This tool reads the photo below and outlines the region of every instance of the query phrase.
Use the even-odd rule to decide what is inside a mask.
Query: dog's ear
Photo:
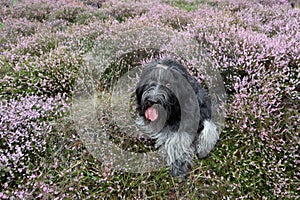
[[[141,103],[142,94],[143,94],[145,87],[145,85],[141,85],[143,86],[138,86],[136,89],[136,100],[138,105],[142,104]]]

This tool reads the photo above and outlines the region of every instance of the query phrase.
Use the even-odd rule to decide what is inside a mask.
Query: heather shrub
[[[0,30],[1,33],[0,38],[1,42],[0,49],[3,51],[8,48],[11,44],[15,44],[16,43],[18,39],[17,38],[21,36],[27,36],[35,33],[36,29],[36,24],[33,23],[26,19],[7,19],[3,22],[3,26]]]
[[[13,18],[22,19],[22,18],[32,22],[39,22],[43,23],[58,20],[63,20],[70,23],[78,23],[83,24],[95,19],[101,20],[105,18],[103,10],[97,10],[91,9],[87,6],[84,6],[84,4],[78,1],[49,1],[43,0],[29,1],[25,0],[23,1],[18,1],[12,6],[3,5],[7,8],[3,12],[7,15]]]
[[[14,66],[7,63],[6,67],[5,64],[2,69],[5,74],[2,78],[1,83],[0,89],[0,93],[1,97],[12,98],[19,94],[25,95],[26,94],[44,95],[49,96],[55,96],[58,94],[62,94],[65,96],[69,96],[76,76],[76,72],[80,64],[80,60],[74,55],[66,53],[66,50],[62,48],[57,48],[56,50],[42,56],[34,62],[33,61],[26,63],[22,60],[20,65]]]
[[[183,16],[183,12],[179,9],[158,1],[151,1],[137,2],[134,4],[130,1],[125,0],[119,1],[110,0],[103,3],[102,8],[107,11],[108,14],[119,22],[123,22],[134,18],[137,19],[140,17],[144,19],[149,22],[152,20],[155,24],[155,21],[162,21],[165,25],[169,25],[176,29],[179,29],[187,24],[190,16],[186,16],[186,12]]]
[[[257,1],[224,0],[186,1],[158,0],[154,1],[76,0],[52,1],[44,0],[0,1],[0,158],[0,199],[102,199],[114,198],[125,199],[204,199],[299,199],[299,125],[300,60],[299,9],[293,8],[287,0]],[[174,53],[178,57],[185,55],[190,58],[194,55],[186,55],[195,45],[206,51],[209,58],[221,73],[228,97],[226,119],[220,142],[208,158],[195,161],[191,174],[187,182],[180,183],[171,177],[167,168],[143,174],[119,171],[113,166],[103,164],[93,156],[80,137],[70,110],[75,81],[78,77],[78,70],[88,66],[93,66],[96,74],[101,72],[98,82],[104,101],[118,79],[129,70],[142,63],[157,57]],[[187,59],[182,61],[197,78],[205,83],[205,77],[200,73],[203,66],[196,66],[197,60]],[[109,120],[102,127],[106,134],[118,133],[117,124]],[[121,147],[125,145],[135,151],[137,142],[131,142],[124,144],[117,144]],[[194,44],[187,43],[179,38],[196,39]],[[116,144],[121,141],[118,134],[111,135]],[[160,47],[147,48],[156,43],[165,44]],[[172,32],[181,37],[172,39]],[[99,60],[92,60],[87,55],[95,56]],[[114,59],[107,63],[103,62],[109,57]],[[94,51],[97,46],[101,51]],[[172,42],[163,39],[168,37]]]
[[[18,99],[20,100],[2,100],[0,104],[0,123],[1,127],[0,144],[1,148],[0,153],[0,160],[1,166],[0,170],[1,174],[1,198],[9,197],[14,198],[28,198],[31,192],[29,188],[33,187],[34,181],[41,176],[41,172],[44,168],[41,164],[41,159],[46,152],[46,143],[48,135],[52,130],[52,128],[47,121],[60,116],[66,108],[59,103],[62,99],[59,95],[53,98],[42,98],[38,96],[25,96]],[[9,188],[17,188],[11,193],[5,193],[11,189]]]
[[[128,18],[132,18],[136,16],[139,16],[147,11],[148,11],[148,7],[156,3],[152,1],[138,2],[137,2],[133,4],[131,1],[125,0],[117,1],[119,0],[108,0],[110,1],[106,1],[101,5],[103,9],[107,11],[108,15],[115,18],[116,20],[120,22],[124,21]]]
[[[3,27],[1,27],[5,30],[1,30],[6,34],[2,37],[9,39],[13,38],[14,39],[19,36],[27,36],[35,33],[37,24],[32,22],[28,20],[23,18],[18,18],[20,19],[7,19],[7,21],[5,21],[5,27],[3,22]]]
[[[87,7],[83,7],[82,5],[77,5],[75,6],[71,4],[72,5],[64,5],[62,2],[62,6],[59,8],[53,13],[51,13],[51,19],[57,19],[64,20],[70,23],[86,24],[90,21],[97,19],[98,20],[102,20],[107,17],[104,15],[106,14],[102,10],[96,11]]]
[[[145,15],[143,16],[147,18],[147,19],[151,19],[155,21],[160,21],[164,24],[173,28],[177,30],[180,30],[188,24],[191,23],[192,19],[191,15],[188,13],[186,13],[178,8],[170,6],[171,5],[165,4],[156,4],[158,5],[153,5]]]
[[[239,16],[238,21],[234,18],[226,18],[224,26],[218,26],[225,21],[210,23],[210,19],[205,23],[214,26],[208,28],[209,34],[200,30],[204,27],[199,25],[198,38],[199,42],[206,47],[209,53],[223,72],[225,83],[229,96],[226,130],[223,139],[233,146],[235,150],[223,143],[220,148],[223,153],[218,151],[220,155],[226,152],[234,152],[230,154],[224,154],[224,158],[230,157],[231,159],[220,166],[220,175],[232,183],[226,191],[241,195],[246,194],[246,198],[255,198],[251,192],[254,188],[264,197],[276,196],[281,198],[286,197],[290,198],[295,197],[296,182],[297,178],[295,172],[296,162],[299,158],[296,152],[300,149],[297,140],[299,129],[295,124],[300,122],[297,118],[298,112],[297,100],[299,80],[299,47],[299,35],[294,30],[299,28],[299,23],[295,23],[294,18],[284,21],[292,15],[299,15],[299,12],[283,7],[273,6],[278,9],[271,9],[263,6],[255,8],[256,12],[247,12],[250,8],[246,6],[233,11]],[[281,15],[278,20],[273,18],[274,15]],[[230,166],[231,172],[225,172]],[[261,191],[261,188],[269,189]],[[252,13],[250,17],[247,13]]]
[[[51,3],[47,2],[49,1],[41,0],[33,1],[27,0],[23,0],[25,1],[16,2],[15,5],[11,6],[8,12],[10,12],[11,16],[14,18],[25,18],[31,21],[37,21],[42,22],[48,19],[52,10]]]
[[[33,36],[22,39],[23,42],[22,43],[18,43],[15,47],[15,52],[13,53],[20,55],[35,56],[39,56],[43,54],[48,52],[57,47],[57,42],[58,42],[56,37],[52,35],[48,35],[46,36],[39,37],[37,36]]]
[[[202,4],[198,4],[200,3],[193,0],[189,1],[175,0],[177,1],[164,1],[167,3],[175,7],[177,7],[188,12],[197,10],[201,5]],[[204,1],[203,2],[208,3],[212,3],[214,2]]]

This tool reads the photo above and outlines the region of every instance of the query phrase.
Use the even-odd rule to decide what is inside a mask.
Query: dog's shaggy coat
[[[156,140],[156,146],[165,157],[168,165],[171,167],[172,175],[182,177],[183,179],[187,177],[195,152],[199,158],[205,158],[214,147],[219,138],[219,133],[216,126],[211,119],[211,105],[209,97],[207,93],[193,76],[190,75],[185,67],[176,61],[171,59],[164,59],[160,61],[151,63],[145,66],[142,73],[136,89],[136,98],[138,117],[137,123],[148,133],[151,138]]]

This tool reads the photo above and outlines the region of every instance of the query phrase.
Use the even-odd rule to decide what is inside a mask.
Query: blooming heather
[[[300,45],[300,11],[298,7],[293,8],[288,0],[258,0],[254,1],[228,0],[187,1],[151,0],[132,1],[126,0],[24,0],[0,2],[0,173],[0,199],[30,199],[35,198],[66,199],[104,199],[111,198],[144,199],[152,197],[156,199],[199,199],[203,198],[220,199],[299,199],[299,139]],[[104,39],[111,38],[128,30],[142,29],[146,27],[174,31],[182,36],[195,39],[198,45],[206,51],[213,63],[221,73],[228,96],[225,127],[222,133],[220,142],[209,158],[195,162],[193,171],[187,183],[178,183],[170,178],[164,170],[147,174],[138,175],[116,171],[110,166],[104,166],[91,156],[74,130],[69,115],[70,100],[78,70],[86,64],[83,57]],[[146,43],[150,38],[124,35],[124,40],[128,40],[134,45]],[[193,47],[178,40],[174,45],[182,52]],[[105,70],[111,72],[102,76],[107,79],[118,78],[121,74],[112,70]],[[194,60],[186,61],[192,73],[196,71],[202,66],[195,66]]]

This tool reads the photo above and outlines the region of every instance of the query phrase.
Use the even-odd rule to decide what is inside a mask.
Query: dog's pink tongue
[[[151,121],[155,121],[158,117],[158,112],[156,108],[153,107],[155,106],[152,106],[148,108],[145,113],[145,117],[149,120]]]

